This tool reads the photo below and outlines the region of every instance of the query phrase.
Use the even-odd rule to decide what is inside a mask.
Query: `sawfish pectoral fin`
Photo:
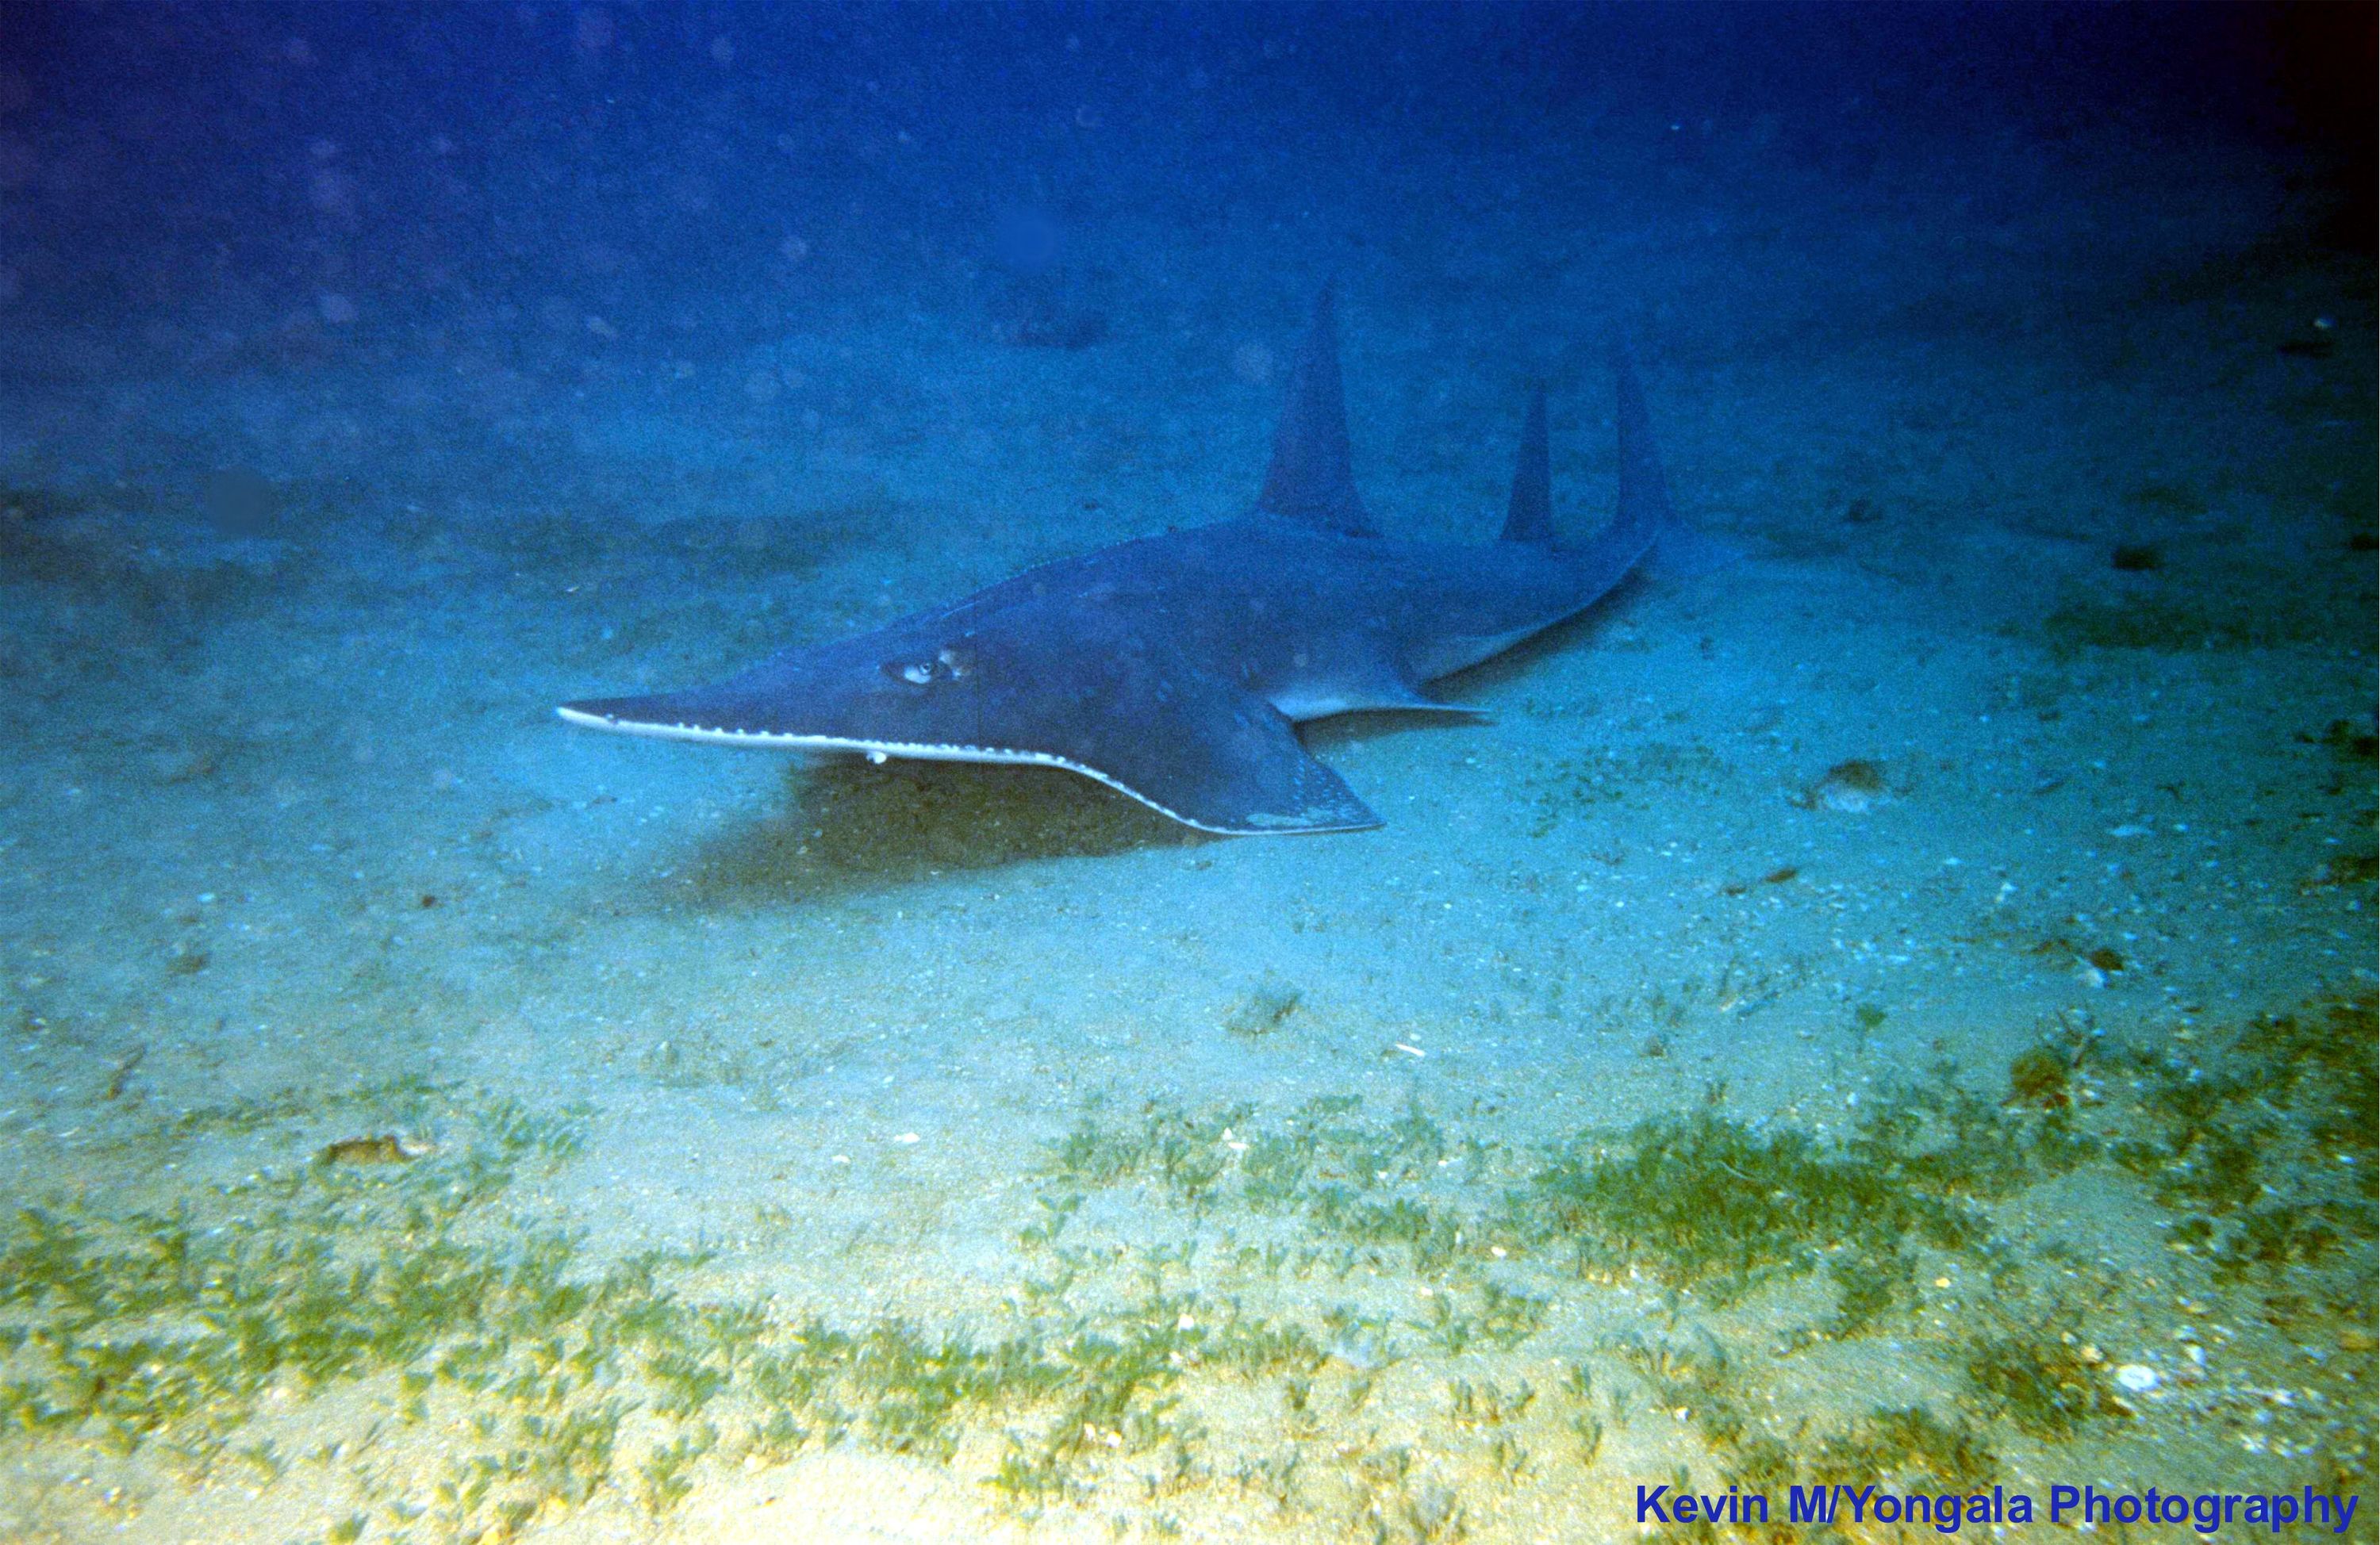
[[[1368,829],[1383,824],[1334,771],[1306,752],[1289,719],[1263,699],[1202,670],[1151,669],[1123,672],[1076,700],[1073,722],[1050,725],[1046,746],[1056,760],[1113,787],[1176,820],[1208,832],[1235,835],[1291,834]]]

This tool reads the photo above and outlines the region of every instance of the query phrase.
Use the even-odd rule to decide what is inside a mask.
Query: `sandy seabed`
[[[1636,1488],[1773,1493],[1838,1480],[1930,1495],[2005,1490],[2358,1494],[2374,1513],[2372,272],[2299,240],[2277,165],[2112,143],[1945,147],[1851,189],[1724,144],[1688,166],[1616,127],[1597,159],[1411,157],[1367,167],[1304,224],[1238,213],[1190,230],[1125,208],[1075,223],[1106,333],[1079,351],[1012,347],[960,243],[751,343],[617,314],[528,335],[465,310],[434,335],[346,324],[132,333],[0,318],[18,372],[0,433],[0,1187],[24,1209],[0,1237],[0,1537],[30,1540],[1135,1539],[1590,1539],[1634,1535]],[[1236,513],[1253,491],[1299,314],[1336,270],[1360,482],[1391,531],[1485,541],[1499,519],[1524,380],[1551,380],[1559,516],[1590,527],[1610,491],[1609,330],[1635,334],[1678,505],[1745,555],[1718,574],[1633,585],[1585,619],[1442,686],[1488,722],[1330,721],[1306,739],[1388,822],[1355,838],[1208,840],[1060,772],[823,764],[575,733],[551,717],[562,698],[698,681],[1115,538]],[[204,450],[230,424],[265,470],[226,484]]]

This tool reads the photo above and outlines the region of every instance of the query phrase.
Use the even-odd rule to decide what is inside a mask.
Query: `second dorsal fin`
[[[1367,537],[1378,534],[1354,485],[1335,319],[1333,286],[1325,285],[1317,301],[1311,324],[1293,368],[1269,470],[1256,507],[1259,512],[1347,535]]]
[[[1541,385],[1532,391],[1513,479],[1507,519],[1500,540],[1551,545],[1555,539],[1551,515],[1546,390]]]

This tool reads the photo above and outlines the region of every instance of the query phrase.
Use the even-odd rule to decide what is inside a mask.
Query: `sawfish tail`
[[[1542,384],[1532,390],[1500,540],[1544,545],[1575,553],[1582,569],[1611,584],[1631,569],[1645,567],[1668,575],[1692,575],[1725,566],[1739,556],[1730,545],[1686,526],[1675,514],[1640,381],[1627,345],[1619,344],[1612,350],[1617,387],[1617,424],[1620,470],[1616,512],[1609,525],[1591,541],[1571,549],[1560,541],[1552,518],[1546,392]]]
[[[1611,351],[1616,380],[1619,475],[1617,507],[1613,522],[1595,545],[1634,553],[1629,564],[1669,577],[1686,577],[1725,567],[1742,556],[1730,544],[1685,525],[1676,516],[1633,354],[1624,341],[1618,341]]]

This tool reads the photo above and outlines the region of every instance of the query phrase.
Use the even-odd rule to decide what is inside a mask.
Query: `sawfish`
[[[1138,538],[1038,566],[963,598],[838,641],[794,647],[715,683],[650,694],[575,701],[557,709],[569,723],[629,734],[744,746],[1063,768],[1104,783],[1176,821],[1208,833],[1252,835],[1356,831],[1382,824],[1339,776],[1301,744],[1297,723],[1362,709],[1479,717],[1475,709],[1430,698],[1423,688],[1592,607],[1660,549],[1690,549],[1700,538],[1675,521],[1639,380],[1625,346],[1615,346],[1618,459],[1616,510],[1600,533],[1573,546],[1558,538],[1552,517],[1546,392],[1529,395],[1506,517],[1498,541],[1472,545],[1396,540],[1380,533],[1354,481],[1332,292],[1324,288],[1294,365],[1268,471],[1253,509],[1242,517]]]

